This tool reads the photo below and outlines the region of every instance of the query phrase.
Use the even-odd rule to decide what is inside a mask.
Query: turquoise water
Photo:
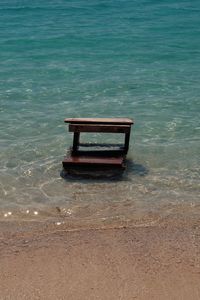
[[[138,0],[115,0],[99,1],[77,0],[72,1],[60,0],[54,1],[2,0],[0,6],[0,172],[0,218],[41,218],[61,217],[65,219],[94,222],[117,219],[126,220],[156,211],[169,212],[182,206],[195,207],[199,205],[199,178],[200,86],[200,1],[179,0],[166,2]],[[62,158],[71,142],[72,138],[63,122],[65,117],[129,117],[136,120],[132,131],[128,169],[121,181],[95,180],[64,180],[60,176]]]

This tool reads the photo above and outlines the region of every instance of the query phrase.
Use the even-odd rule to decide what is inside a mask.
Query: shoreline
[[[0,224],[1,229],[0,242],[0,291],[1,299],[110,299],[190,299],[200,299],[200,219],[180,216],[169,216],[153,224],[145,224],[138,226],[113,225],[102,228],[68,228],[64,225],[57,226],[45,223],[24,224],[23,231],[20,224],[15,224],[15,231],[12,224]]]

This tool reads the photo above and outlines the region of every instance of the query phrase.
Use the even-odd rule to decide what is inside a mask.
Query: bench
[[[71,150],[70,155],[64,158],[63,162],[63,166],[66,170],[73,166],[110,167],[122,167],[124,160],[129,148],[129,143],[131,128],[133,121],[127,118],[68,118],[63,121],[69,124],[69,131],[74,133],[73,141],[73,145]],[[99,148],[107,146],[110,146],[110,144],[93,144],[89,143],[86,144],[80,143],[80,135],[82,132],[97,133],[112,133],[116,134],[121,133],[125,136],[123,145],[118,145],[118,149],[107,150],[103,149],[93,150],[80,150],[80,146],[85,147],[94,147],[98,146]],[[112,146],[116,146],[115,144]]]

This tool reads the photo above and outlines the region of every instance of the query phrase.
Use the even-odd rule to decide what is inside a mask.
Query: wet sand
[[[63,225],[57,226],[50,224],[35,224],[23,225],[23,231],[21,224],[15,224],[13,231],[13,223],[1,222],[0,251],[0,299],[68,299],[72,300],[95,299],[113,300],[120,299],[200,299],[200,222],[197,217],[192,219],[183,217],[171,216],[151,224],[135,225],[129,227],[123,226],[109,226],[102,228],[90,229],[92,228],[70,229]]]

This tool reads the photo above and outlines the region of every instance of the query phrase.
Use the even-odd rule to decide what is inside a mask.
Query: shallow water
[[[156,211],[169,212],[183,205],[194,208],[199,205],[200,170],[199,165],[199,137],[200,125],[199,121],[200,101],[199,71],[200,37],[199,33],[200,23],[200,5],[198,1],[169,1],[165,4],[154,1],[94,1],[90,3],[84,0],[72,1],[37,1],[3,0],[0,7],[0,24],[1,28],[0,41],[0,219],[9,219],[64,218],[91,222],[119,219],[127,220]],[[64,179],[60,176],[62,159],[73,138],[62,121],[66,117],[128,117],[136,119],[132,132],[127,170],[120,180],[96,179]],[[99,136],[94,136],[95,142]]]

